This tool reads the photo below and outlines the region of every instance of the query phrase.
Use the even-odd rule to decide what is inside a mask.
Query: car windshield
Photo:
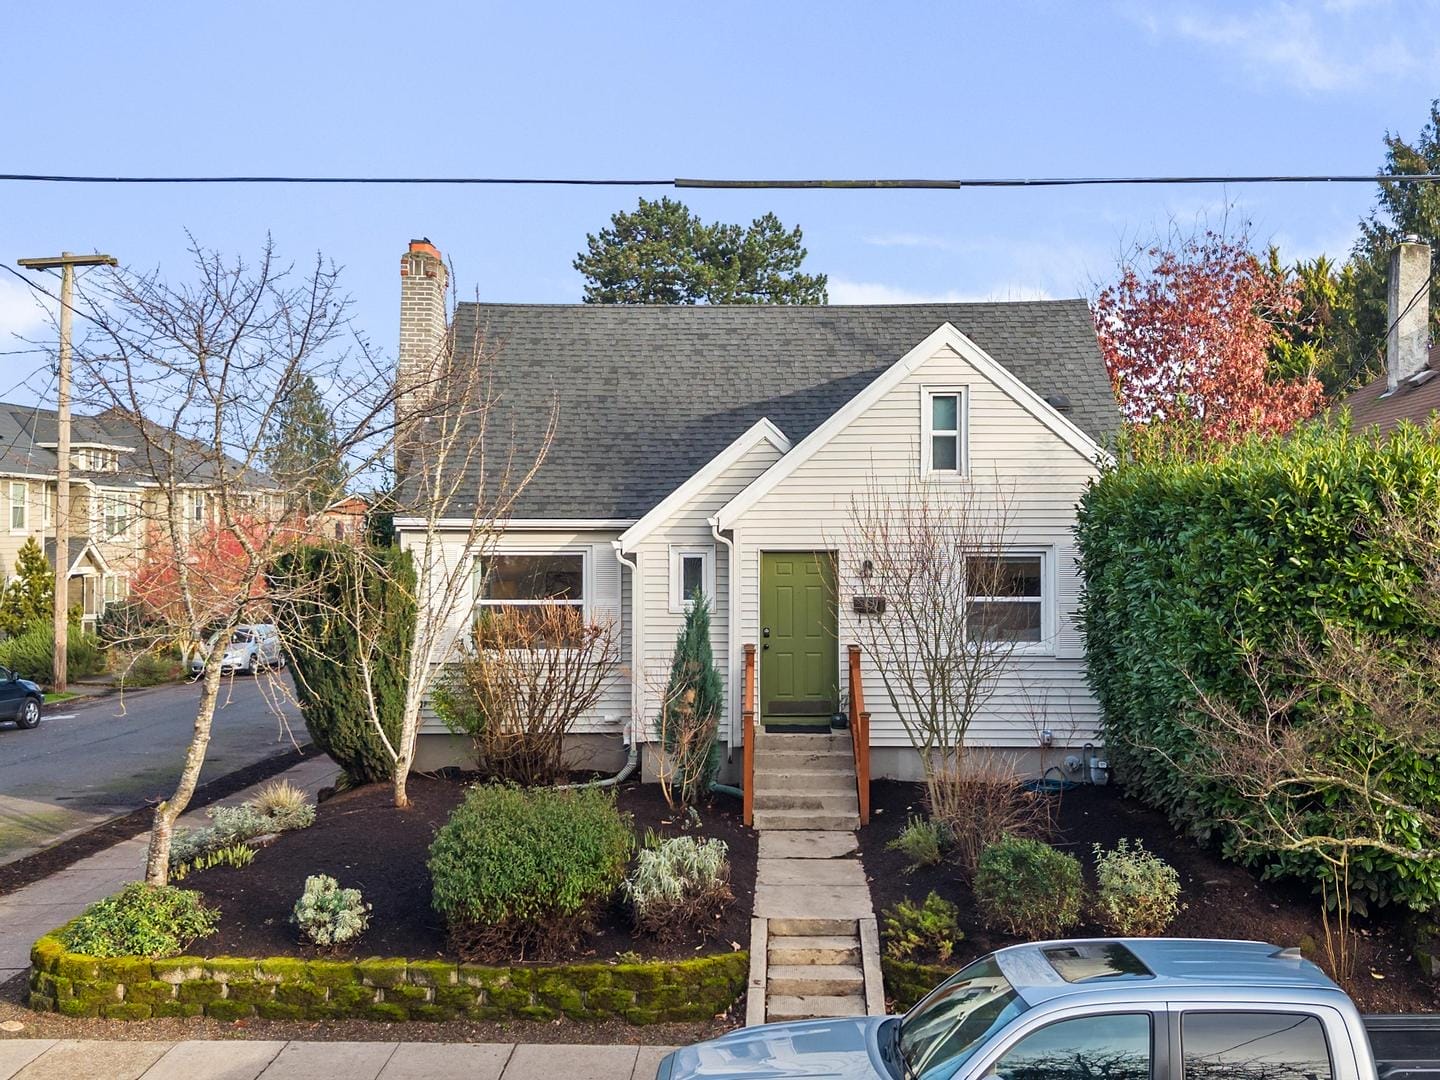
[[[948,979],[907,1012],[901,1020],[899,1048],[911,1076],[949,1076],[976,1051],[987,1035],[1008,1023],[1029,1007],[1002,973],[992,955],[977,961]]]
[[[235,645],[251,643],[253,639],[250,631],[246,629],[237,629],[232,634],[230,644]],[[211,647],[215,647],[221,636],[221,632],[216,632],[209,637],[208,644]]]

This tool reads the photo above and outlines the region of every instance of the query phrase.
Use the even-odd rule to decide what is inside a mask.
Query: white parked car
[[[276,627],[272,624],[241,624],[235,628],[221,661],[221,671],[226,674],[239,671],[254,675],[263,669],[285,666],[285,659]],[[220,637],[218,633],[211,636],[203,648],[194,653],[190,667],[192,674],[197,677],[202,674],[207,659]]]

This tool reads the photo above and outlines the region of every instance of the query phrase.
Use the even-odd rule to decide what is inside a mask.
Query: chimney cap
[[[438,259],[441,257],[440,253],[428,237],[423,237],[416,239],[411,239],[409,243],[409,252],[414,253],[422,253],[430,255]]]

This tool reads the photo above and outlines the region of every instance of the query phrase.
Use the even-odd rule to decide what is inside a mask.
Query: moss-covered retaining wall
[[[117,1019],[204,1016],[227,1021],[252,1017],[274,1019],[469,1020],[535,1019],[624,1020],[633,1024],[707,1020],[729,1008],[746,988],[749,954],[740,952],[675,961],[530,967],[498,967],[386,958],[343,960],[279,958],[180,957],[158,960],[133,957],[99,958],[68,952],[55,932],[37,941],[32,949],[29,1005],[34,1010]]]
[[[886,956],[882,958],[883,979],[887,1000],[892,1001],[896,1011],[907,1010],[947,978],[957,971],[959,967],[915,963]]]

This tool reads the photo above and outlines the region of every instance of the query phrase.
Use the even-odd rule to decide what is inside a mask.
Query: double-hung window
[[[957,388],[925,390],[923,404],[922,470],[927,474],[961,476],[968,472],[967,422],[967,404],[964,390]]]
[[[475,584],[475,621],[477,630],[483,631],[486,614],[503,610],[515,613],[533,626],[537,626],[557,607],[573,608],[575,615],[583,618],[585,605],[585,558],[580,553],[555,553],[551,554],[499,554],[486,557],[477,562]]]
[[[686,612],[692,607],[697,592],[713,602],[715,590],[714,552],[712,548],[701,547],[693,548],[671,547],[670,552],[670,573],[669,608],[672,613]]]
[[[10,527],[12,533],[24,532],[28,522],[28,485],[23,482],[11,482],[9,486]]]
[[[1017,647],[1039,646],[1051,638],[1047,626],[1049,620],[1050,588],[1045,551],[966,555],[966,637],[976,645],[1011,644]]]
[[[195,491],[190,494],[189,500],[190,504],[190,517],[193,524],[202,525],[207,521],[206,510],[206,494],[202,491]]]
[[[102,519],[103,531],[102,539],[108,540],[124,535],[130,529],[131,509],[130,495],[110,492],[103,495],[103,515]]]

